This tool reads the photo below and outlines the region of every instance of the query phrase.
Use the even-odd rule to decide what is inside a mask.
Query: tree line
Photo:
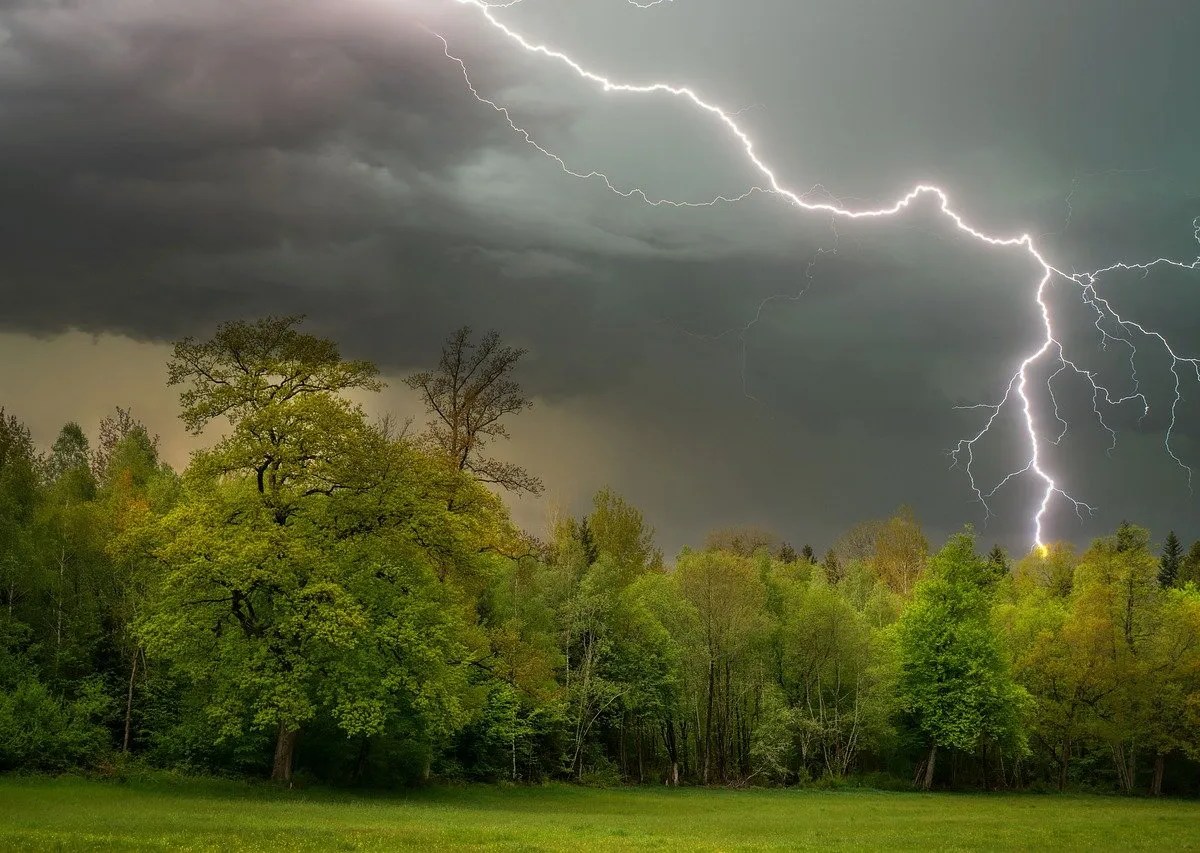
[[[911,510],[855,526],[820,556],[753,527],[724,530],[666,562],[642,513],[609,489],[598,492],[584,517],[557,517],[543,540],[514,526],[499,493],[541,491],[536,475],[490,454],[510,418],[531,405],[513,376],[524,351],[462,328],[448,339],[435,367],[408,378],[431,416],[425,428],[368,418],[356,399],[383,386],[374,364],[343,358],[335,343],[304,332],[299,317],[228,323],[207,340],[178,341],[167,368],[188,431],[218,435],[178,473],[161,460],[157,439],[126,408],[101,421],[94,439],[72,422],[43,453],[17,418],[0,410],[0,770],[116,769],[129,763],[188,771],[368,785],[408,784],[429,779],[745,785],[836,784],[844,780],[932,788],[1078,788],[1191,795],[1200,782],[1200,541],[1186,550],[1173,532],[1158,550],[1145,529],[1127,523],[1082,551],[1060,542],[1013,560],[998,546],[983,554],[969,527],[933,551]]]

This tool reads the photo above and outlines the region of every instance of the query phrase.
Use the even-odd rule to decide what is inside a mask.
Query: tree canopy
[[[792,785],[864,775],[922,787],[989,788],[1047,785],[1193,795],[1200,792],[1200,541],[1187,548],[1173,531],[1158,547],[1148,530],[1128,522],[1084,548],[1057,542],[1023,555],[995,546],[983,557],[969,529],[933,550],[912,508],[856,525],[829,546],[796,548],[761,528],[724,528],[697,547],[664,557],[650,520],[625,496],[603,487],[579,515],[560,513],[548,531],[523,532],[511,520],[500,492],[537,492],[538,478],[494,454],[511,416],[530,407],[516,376],[524,351],[462,329],[450,336],[435,370],[408,379],[430,408],[429,432],[416,436],[366,417],[363,400],[383,386],[375,365],[343,357],[336,343],[305,331],[298,317],[227,323],[206,340],[180,340],[167,367],[185,428],[208,439],[178,473],[160,458],[158,439],[124,406],[93,427],[71,421],[43,448],[15,416],[0,409],[0,769],[99,769],[129,762],[199,772],[389,786],[431,779]]]

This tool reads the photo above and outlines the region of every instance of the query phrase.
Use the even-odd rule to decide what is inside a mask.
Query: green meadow
[[[544,787],[435,787],[406,793],[372,795],[318,790],[283,790],[265,785],[193,780],[141,780],[124,784],[68,778],[12,777],[0,779],[0,850],[175,849],[198,850],[651,850],[900,849],[989,850],[1068,849],[1179,850],[1200,848],[1200,806],[1190,802],[1075,795],[929,794],[850,790],[834,791]]]

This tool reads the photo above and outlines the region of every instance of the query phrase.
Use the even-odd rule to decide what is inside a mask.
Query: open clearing
[[[66,778],[0,777],[0,849],[380,850],[395,849],[641,850],[892,849],[988,850],[1003,849],[1200,849],[1200,804],[1173,800],[1158,801],[1097,796],[920,794],[861,791],[758,791],[637,789],[598,790],[564,786],[517,788],[474,786],[372,795],[321,790],[288,791],[231,782],[159,779],[122,784]]]

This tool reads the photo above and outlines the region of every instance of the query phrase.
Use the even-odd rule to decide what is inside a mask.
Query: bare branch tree
[[[542,482],[519,465],[484,456],[483,449],[492,439],[509,437],[502,418],[532,407],[532,401],[525,396],[511,374],[526,350],[502,345],[496,331],[488,332],[477,344],[471,341],[471,328],[464,326],[452,334],[446,341],[436,370],[418,373],[405,379],[409,387],[420,392],[431,420],[427,434],[457,469],[470,473],[479,481],[498,485],[510,491],[537,494],[542,491]]]

